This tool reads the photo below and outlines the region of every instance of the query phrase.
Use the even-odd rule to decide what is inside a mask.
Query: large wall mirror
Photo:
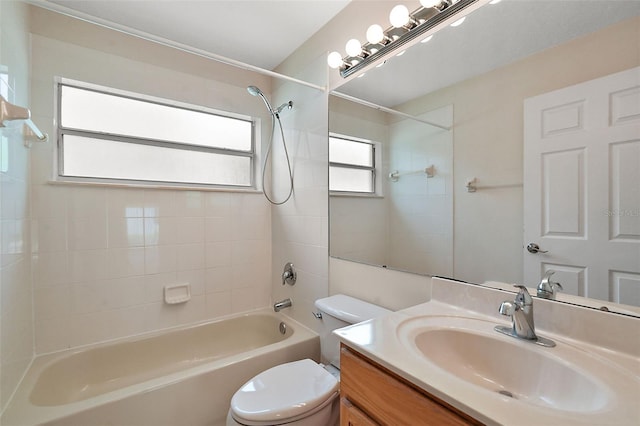
[[[371,145],[370,164],[352,167],[372,184],[349,191],[337,184],[347,161],[330,153],[330,174],[335,191],[330,191],[330,253],[333,257],[421,274],[449,277],[473,283],[522,283],[535,288],[546,271],[554,271],[553,280],[562,283],[564,299],[597,307],[605,305],[624,313],[637,315],[640,299],[640,79],[640,1],[504,0],[476,9],[461,26],[443,28],[430,39],[339,87],[329,101],[330,136],[340,142],[350,140]],[[590,147],[567,147],[556,141],[592,139],[593,126],[587,121],[595,103],[607,109],[608,124],[617,128],[602,154]],[[598,79],[621,76],[636,83],[593,101],[589,96]],[[540,145],[548,127],[554,145],[533,155],[524,143]],[[594,187],[603,187],[602,203],[592,205]],[[549,92],[559,92],[560,99],[545,107]],[[537,254],[526,249],[529,242],[540,246]],[[605,175],[587,176],[592,169],[604,170]],[[595,221],[607,229],[597,231],[590,228]],[[575,84],[585,94],[570,92]],[[542,122],[531,121],[527,116],[541,117]],[[387,112],[387,108],[412,116]],[[617,302],[625,307],[599,301]]]

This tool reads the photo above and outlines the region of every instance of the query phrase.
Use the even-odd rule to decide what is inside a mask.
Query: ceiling
[[[158,0],[152,1],[130,0],[45,0],[44,5],[60,11],[62,7],[71,14],[80,13],[202,50],[266,69],[271,70],[277,66],[346,6],[350,0]]]
[[[369,70],[364,77],[352,80],[340,87],[338,91],[388,107],[394,107],[414,98],[492,70],[569,40],[630,17],[640,15],[640,0],[504,0],[494,5],[486,5],[472,13],[462,26],[442,28],[429,43],[415,45],[403,56],[390,58],[383,67]],[[110,23],[266,69],[272,70],[346,7],[350,0],[33,0],[38,4],[81,17],[92,17],[105,24]],[[364,14],[375,3],[379,5],[381,0],[355,0]],[[354,23],[351,29],[363,39],[366,28]],[[416,0],[404,0],[405,4],[417,4]]]

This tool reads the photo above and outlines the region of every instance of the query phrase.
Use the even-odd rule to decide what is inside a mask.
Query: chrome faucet
[[[557,291],[560,290],[564,290],[561,284],[557,282],[551,281],[551,276],[556,272],[553,270],[548,270],[545,274],[537,288],[537,297],[553,300],[555,300]]]
[[[292,306],[292,302],[290,298],[288,298],[281,301],[275,303],[273,307],[275,312],[278,312],[283,309]]]
[[[533,311],[533,300],[525,286],[521,285],[514,285],[520,289],[513,302],[509,301],[502,302],[499,308],[500,314],[512,317],[513,324],[511,328],[504,326],[496,326],[495,330],[506,335],[527,341],[534,342],[543,346],[550,347],[556,346],[554,342],[548,339],[537,336],[535,330]]]

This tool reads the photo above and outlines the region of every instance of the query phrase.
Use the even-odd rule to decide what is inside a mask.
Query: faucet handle
[[[516,296],[515,302],[523,305],[524,306],[532,305],[533,304],[533,300],[526,287],[526,286],[522,285],[514,284],[514,287],[519,288],[518,294]]]
[[[548,270],[543,277],[540,283],[537,288],[537,293],[538,297],[550,299],[554,299],[557,291],[564,290],[562,286],[559,282],[555,282],[551,280],[551,276],[556,272],[553,270]]]

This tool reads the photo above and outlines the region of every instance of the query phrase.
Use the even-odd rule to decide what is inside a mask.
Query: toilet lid
[[[231,410],[234,417],[240,421],[246,421],[254,423],[284,420],[300,416],[316,408],[338,391],[338,382],[336,378],[315,362],[309,359],[305,359],[276,366],[259,374],[243,385],[234,395],[231,401]]]

